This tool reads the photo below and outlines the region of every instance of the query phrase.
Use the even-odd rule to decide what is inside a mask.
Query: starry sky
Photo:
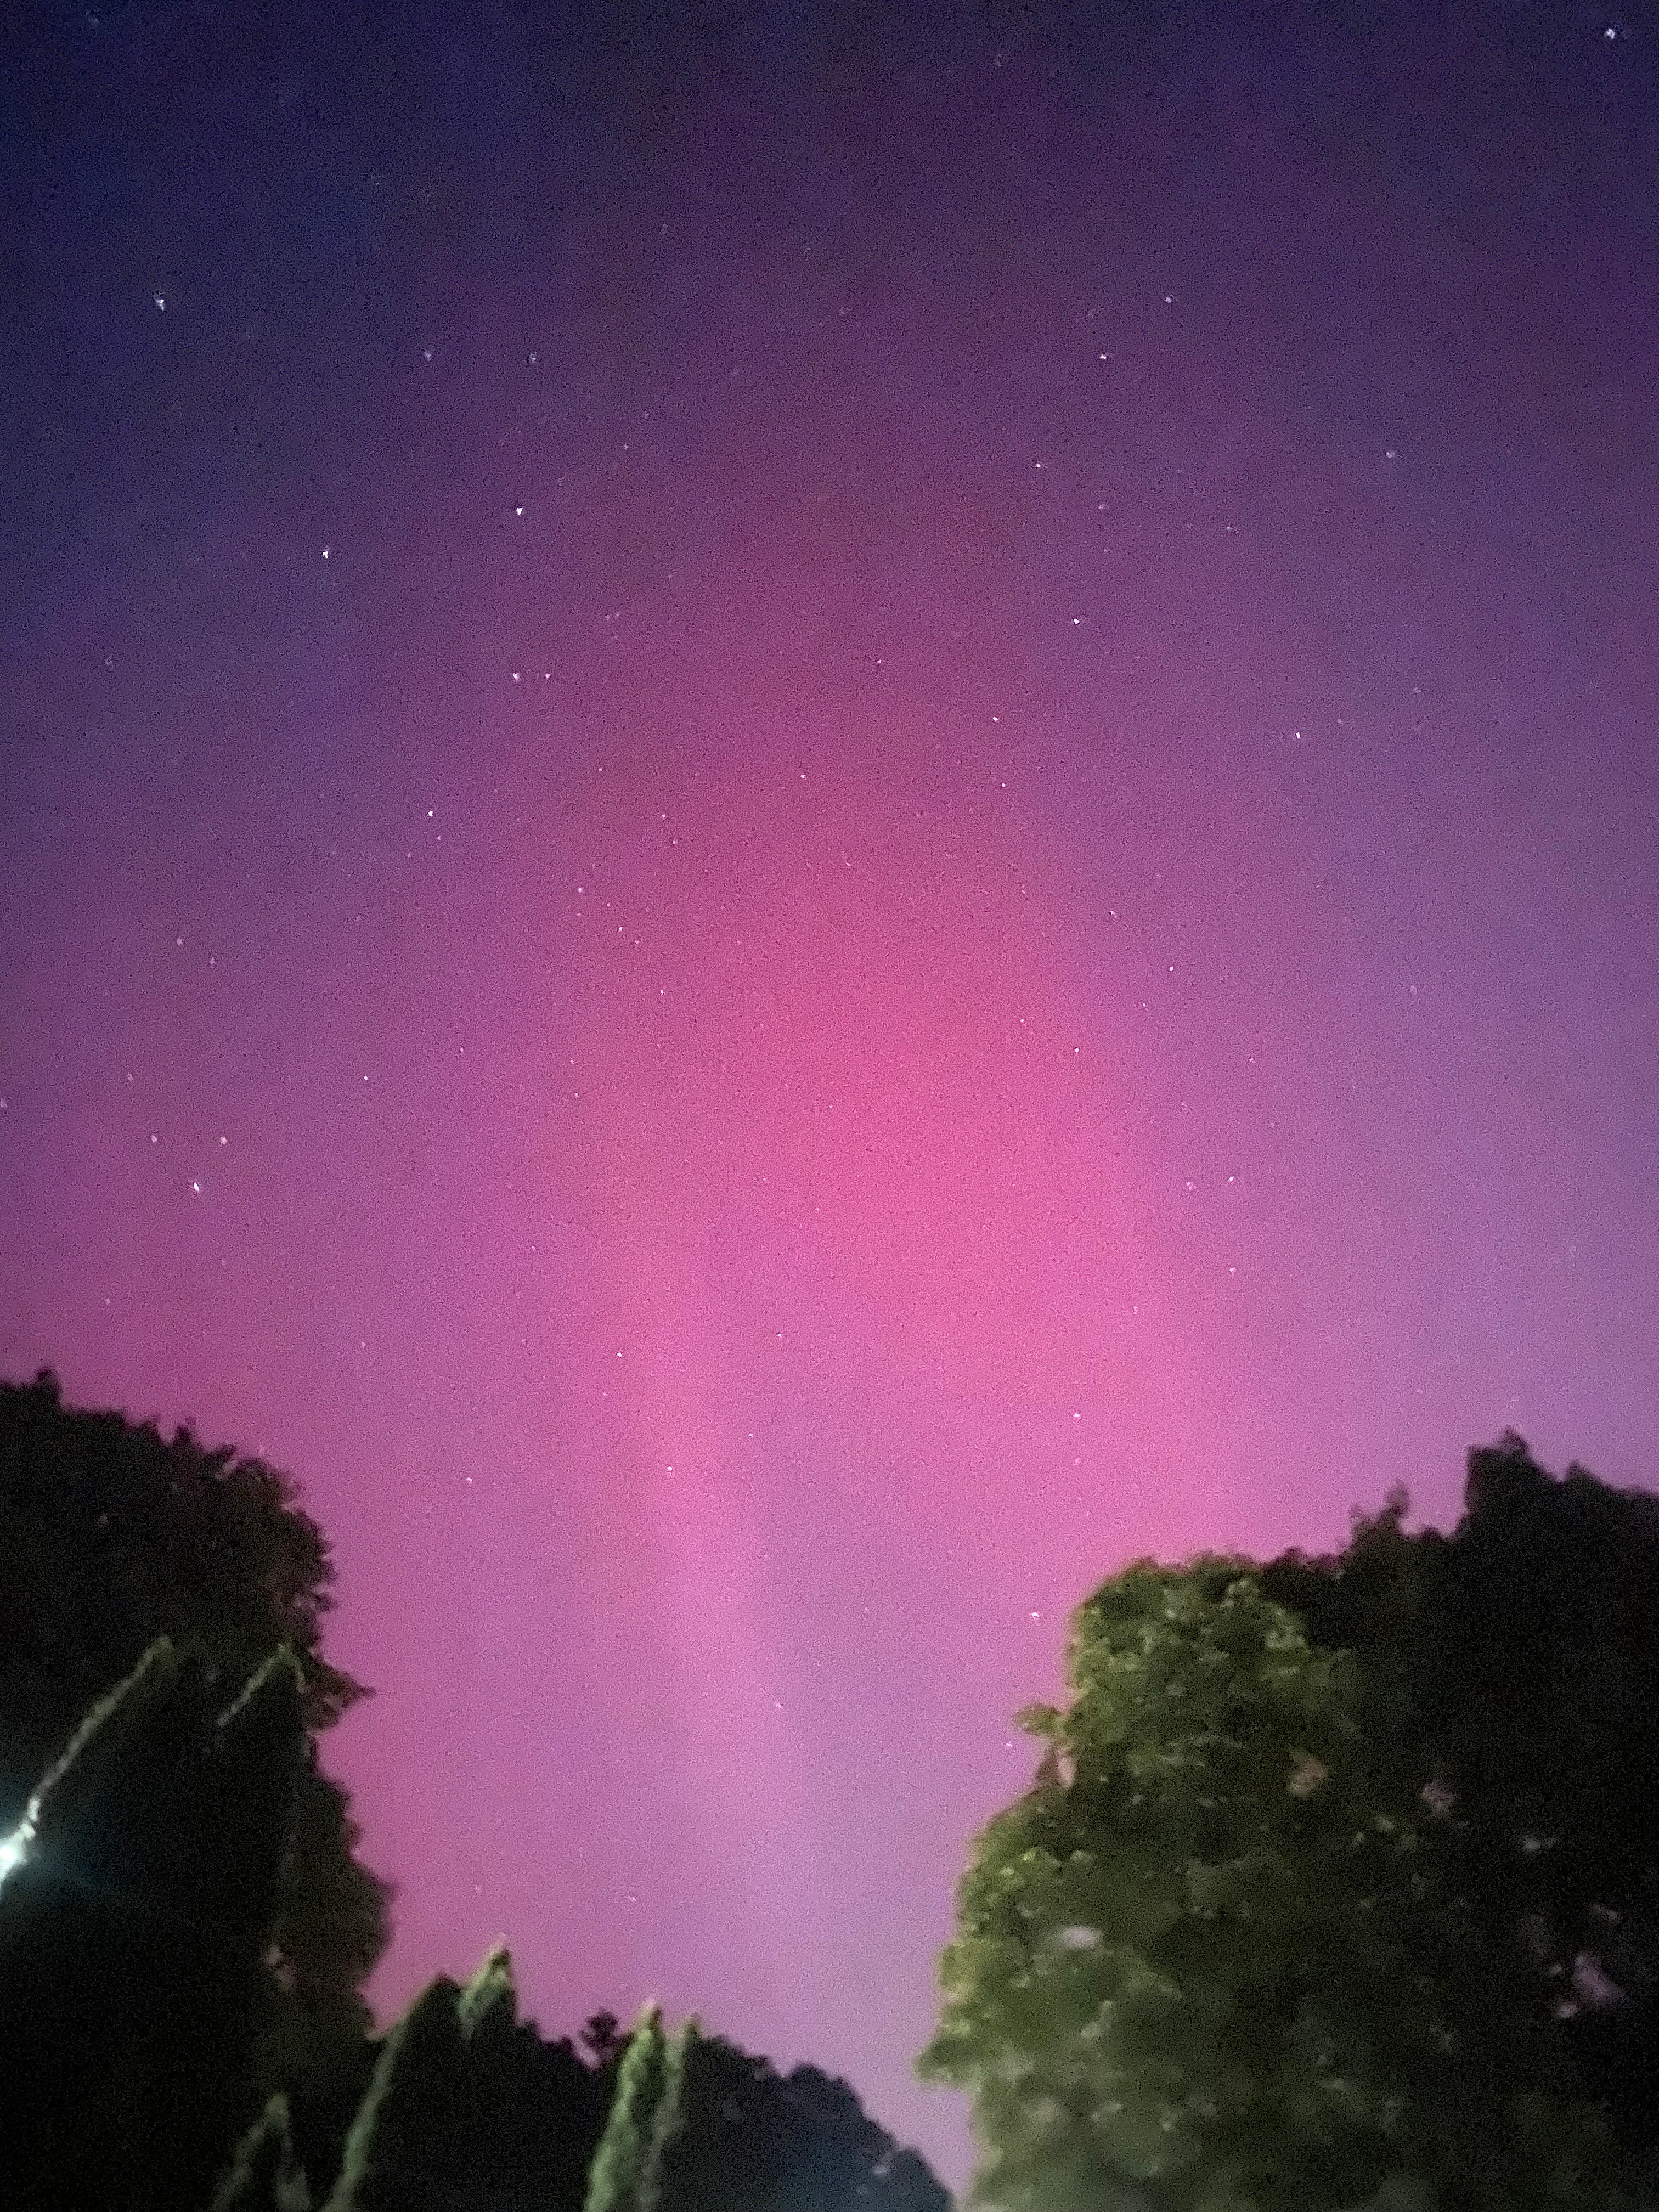
[[[1652,611],[1659,605],[1659,19],[1544,0],[1095,8],[988,0],[534,6],[528,0],[29,0],[0,31],[0,1365],[289,1468],[336,1547],[332,1656],[378,1687],[329,1741],[398,1908],[380,2012],[507,1936],[527,2006],[550,2033],[653,1995],[780,2062],[823,2064],[960,2186],[969,2156],[960,2100],[911,2080],[969,1837],[1032,1771],[1012,1712],[1057,1688],[1068,1610],[1132,1557],[1341,1544],[1351,1512],[1404,1481],[1423,1521],[1455,1519],[1466,1448],[1517,1426],[1545,1462],[1642,1484],[1659,1468],[1659,763]]]

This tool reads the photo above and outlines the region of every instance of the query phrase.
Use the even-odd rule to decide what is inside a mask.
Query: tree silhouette
[[[264,2096],[258,2048],[276,1995],[263,1961],[277,1906],[302,1739],[301,1674],[288,1650],[272,1655],[230,1703],[198,1661],[159,1639],[125,1680],[95,1706],[30,1798],[0,1857],[0,2075],[6,2102],[5,2203],[22,2212],[168,2212],[205,2203],[229,2144]]]
[[[425,1990],[384,2039],[343,2145],[293,2157],[287,2109],[269,2106],[243,2142],[215,2212],[291,2212],[275,2190],[309,2179],[308,2204],[326,2212],[949,2212],[949,2197],[919,2155],[901,2147],[866,2114],[848,2085],[805,2065],[781,2077],[769,2063],[687,2025],[670,2037],[653,2007],[626,2033],[608,2013],[589,2045],[605,2051],[602,2064],[585,2065],[568,2040],[549,2042],[516,2016],[510,1962],[498,1949],[465,1990],[442,1977]]]
[[[1496,1444],[1468,1454],[1464,1514],[1453,1535],[1403,1531],[1408,1498],[1398,1492],[1337,1558],[1313,1560],[1291,1552],[1263,1570],[1263,1587],[1293,1609],[1322,1646],[1353,1650],[1370,1705],[1370,1735],[1401,1790],[1427,1788],[1451,1809],[1462,1849],[1459,1879],[1488,1936],[1527,1953],[1547,1982],[1563,2040],[1626,2149],[1650,2156],[1659,2151],[1659,1498],[1604,1484],[1575,1463],[1559,1480],[1535,1463],[1522,1437],[1510,1431]]]
[[[213,2197],[210,2212],[313,2212],[313,2201],[306,2177],[295,2156],[288,2100],[279,2091],[271,2096],[260,2117],[244,2136]]]
[[[332,1573],[326,1544],[316,1524],[297,1506],[289,1480],[258,1460],[203,1448],[185,1429],[169,1440],[116,1413],[66,1408],[54,1376],[44,1370],[30,1385],[0,1383],[0,1829],[19,1818],[28,1791],[91,1705],[127,1675],[158,1635],[196,1652],[228,1682],[240,1683],[278,1646],[288,1646],[299,1665],[307,1738],[274,1940],[279,1976],[297,2016],[288,2042],[324,2088],[370,2023],[360,1989],[386,1944],[389,1890],[355,1858],[357,1835],[343,1791],[318,1766],[315,1739],[366,1691],[325,1660],[319,1643]]]
[[[566,2042],[549,2044],[518,2019],[509,1955],[498,1948],[465,1988],[440,1977],[416,1998],[380,2046],[366,2095],[347,2136],[338,2175],[325,2212],[580,2212],[590,2160],[604,2126],[605,2092]]]
[[[580,2032],[580,2039],[596,2065],[604,2066],[618,2058],[626,2047],[628,2038],[615,2014],[605,2008],[591,2014]]]
[[[916,2152],[902,2148],[866,2113],[849,2085],[810,2065],[797,2066],[785,2077],[769,2063],[717,2036],[699,2036],[686,2055],[683,2121],[665,2157],[663,2193],[665,2212],[949,2212],[950,2197]]]

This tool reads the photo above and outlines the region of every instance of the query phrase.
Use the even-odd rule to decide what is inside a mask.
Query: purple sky
[[[380,2008],[508,1936],[527,2005],[550,2033],[653,1995],[779,2061],[824,2064],[960,2185],[968,2165],[960,2101],[910,2081],[969,1838],[1031,1771],[1012,1711],[1054,1690],[1069,1608],[1134,1555],[1336,1544],[1400,1480],[1425,1520],[1456,1517],[1465,1448],[1516,1425],[1546,1462],[1642,1483],[1659,1462],[1659,764],[1653,610],[1659,605],[1659,19],[1559,7],[585,7],[579,37],[528,5],[35,4],[1,33],[0,1365],[289,1467],[336,1546],[335,1658],[379,1686],[330,1744],[399,1905]]]

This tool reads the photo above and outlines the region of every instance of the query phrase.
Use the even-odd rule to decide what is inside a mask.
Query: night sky
[[[329,1741],[398,1907],[380,2012],[507,1936],[527,2007],[552,2034],[653,1996],[778,2061],[824,2065],[959,2186],[969,2157],[960,2100],[911,2081],[970,1834],[1032,1771],[1013,1710],[1055,1691],[1069,1609],[1135,1555],[1332,1547],[1399,1481],[1425,1522],[1456,1518],[1467,1448],[1516,1426],[1544,1461],[1638,1484],[1659,1473],[1659,17],[1558,6],[678,5],[572,9],[453,0],[21,0],[0,37],[0,1366],[289,1468],[336,1547],[332,1656],[379,1688]]]

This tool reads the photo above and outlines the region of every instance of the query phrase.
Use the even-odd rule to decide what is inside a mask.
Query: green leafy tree
[[[186,1429],[170,1439],[116,1413],[70,1409],[49,1370],[27,1385],[0,1383],[0,1830],[20,1818],[29,1789],[94,1703],[125,1678],[158,1635],[198,1654],[229,1683],[242,1682],[279,1646],[288,1646],[299,1663],[307,1733],[294,1827],[273,1942],[277,1973],[296,2013],[287,2034],[289,2063],[308,2068],[325,2089],[329,2066],[350,2068],[370,2017],[360,1990],[387,1942],[389,1889],[356,1859],[358,1836],[343,1791],[319,1767],[316,1741],[365,1690],[324,1658],[320,1638],[332,1574],[326,1545],[319,1528],[297,1505],[289,1480],[258,1460],[201,1446]]]
[[[1401,1795],[1424,1790],[1449,1809],[1462,1852],[1458,1880],[1487,1936],[1525,1953],[1547,1980],[1558,2033],[1626,2149],[1651,2166],[1659,2153],[1659,1498],[1611,1487],[1575,1464],[1558,1480],[1539,1465],[1514,1431],[1468,1455],[1464,1514],[1453,1534],[1404,1531],[1408,1497],[1397,1491],[1378,1516],[1361,1520],[1341,1555],[1314,1561],[1291,1552],[1263,1570],[1263,1588],[1294,1611],[1320,1647],[1352,1651],[1367,1700],[1367,1732]]]
[[[5,2203],[21,2212],[167,2212],[205,2203],[228,2148],[261,2098],[256,2054],[274,1991],[263,1960],[276,1916],[302,1737],[300,1669],[286,1650],[270,1656],[230,1703],[200,1662],[160,1638],[124,1681],[97,1704],[34,1791],[0,1852],[0,2074],[5,2097]]]
[[[1415,1725],[1407,1683],[1316,1641],[1247,1560],[1202,1557],[1177,1570],[1142,1562],[1108,1582],[1073,1616],[1068,1706],[1021,1716],[1047,1747],[1033,1786],[982,1832],[959,1892],[957,1935],[942,1960],[942,2016],[922,2072],[970,2090],[981,2156],[974,2199],[1019,2212],[1510,2212],[1621,2205],[1628,2174],[1559,2040],[1537,1964],[1488,1926],[1467,1894],[1468,1831],[1403,1754]]]

